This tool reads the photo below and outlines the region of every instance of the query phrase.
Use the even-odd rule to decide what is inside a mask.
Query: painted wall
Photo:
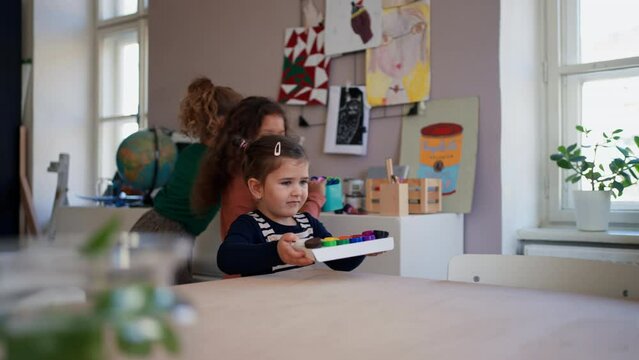
[[[93,194],[94,174],[94,155],[91,150],[93,141],[93,101],[94,97],[93,84],[93,46],[94,42],[93,21],[93,0],[33,0],[32,8],[33,14],[33,118],[31,122],[31,134],[32,164],[31,168],[33,195],[38,223],[41,227],[45,226],[50,218],[57,181],[57,174],[47,172],[50,161],[57,161],[59,153],[65,152],[70,154],[69,195],[70,204],[81,204],[75,194]]]
[[[539,210],[543,192],[541,149],[540,144],[543,115],[540,111],[541,107],[541,43],[540,34],[542,34],[540,22],[541,2],[534,0],[501,0],[502,13],[501,20],[500,42],[501,118],[501,155],[502,165],[501,169],[502,197],[502,252],[506,254],[516,254],[518,242],[516,232],[519,228],[538,227],[540,218]]]
[[[149,123],[153,125],[176,128],[178,104],[190,80],[199,75],[209,76],[215,83],[230,85],[245,95],[276,96],[281,73],[284,28],[301,25],[300,0],[263,1],[259,0],[183,0],[151,2],[149,12]],[[501,132],[499,80],[499,34],[500,0],[431,0],[432,12],[432,99],[474,96],[480,97],[480,117],[476,183],[472,212],[465,217],[465,251],[471,253],[499,253],[501,249],[501,205],[500,146]],[[311,158],[311,173],[349,177],[363,177],[368,166],[383,166],[385,157],[391,157],[398,163],[401,124],[398,107],[374,111],[373,115],[386,117],[370,121],[369,152],[365,157],[323,154],[324,126],[297,129],[298,107],[287,107],[293,130],[306,138],[305,146]],[[364,55],[360,53],[336,58],[331,65],[331,84],[364,84]],[[325,109],[321,107],[304,108],[304,116],[312,125],[325,122]]]

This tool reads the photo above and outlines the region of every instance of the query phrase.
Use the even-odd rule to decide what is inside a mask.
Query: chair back
[[[639,265],[590,260],[542,256],[467,254],[466,254],[453,257],[449,262],[448,273],[448,281],[454,281],[547,290],[579,293],[621,298],[639,299]]]

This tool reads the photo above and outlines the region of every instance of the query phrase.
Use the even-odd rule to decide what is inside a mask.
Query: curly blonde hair
[[[180,110],[179,117],[182,131],[189,136],[197,138],[203,143],[208,143],[223,125],[224,118],[232,108],[242,100],[242,96],[230,87],[222,86],[215,86],[207,77],[201,77],[192,81],[188,87],[187,93],[180,103]]]

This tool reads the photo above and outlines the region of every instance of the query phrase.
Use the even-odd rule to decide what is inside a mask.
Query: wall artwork
[[[427,103],[424,114],[414,116],[404,117],[402,124],[402,133],[400,155],[400,164],[409,165],[410,170],[409,177],[426,178],[442,178],[442,200],[443,212],[456,213],[469,213],[472,208],[478,133],[479,99],[475,97],[454,99],[434,100]]]
[[[429,100],[430,92],[430,0],[421,0],[402,6],[384,9],[382,19],[382,43],[379,47],[366,50],[366,81],[368,100],[371,106],[394,105]]]
[[[289,105],[326,105],[328,85],[328,79],[330,58],[324,55],[324,28],[322,24],[311,28],[288,28],[285,32],[285,38],[284,59],[282,79],[278,97],[279,102]]]
[[[402,6],[415,1],[416,0],[382,0],[382,7],[386,9],[387,8]]]
[[[357,155],[366,155],[367,149],[369,118],[370,108],[366,101],[365,91],[365,87],[361,86],[342,87],[338,86],[331,86],[329,92],[328,115],[326,125],[324,148],[324,153],[335,153]]]
[[[352,52],[381,45],[382,35],[382,9],[381,0],[356,0],[352,1],[338,0],[326,0],[326,25],[325,38],[326,42],[325,51],[327,55],[331,55]]]

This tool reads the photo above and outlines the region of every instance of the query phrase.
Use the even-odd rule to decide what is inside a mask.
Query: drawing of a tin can
[[[442,195],[448,195],[453,194],[456,190],[458,176],[462,152],[463,134],[463,130],[462,126],[452,123],[438,123],[421,128],[420,151],[420,165],[418,171],[418,178],[440,178],[442,181]]]

